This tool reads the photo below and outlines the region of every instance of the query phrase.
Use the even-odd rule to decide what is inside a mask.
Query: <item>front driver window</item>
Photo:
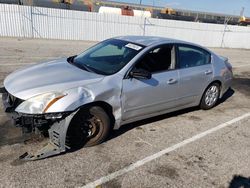
[[[158,47],[152,50],[145,55],[144,56],[136,65],[135,68],[139,69],[143,69],[148,71],[152,73],[160,72],[175,68],[174,67],[175,59],[175,50],[173,45],[163,45],[165,46]]]

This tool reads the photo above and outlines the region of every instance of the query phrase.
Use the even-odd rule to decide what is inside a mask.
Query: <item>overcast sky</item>
[[[171,0],[141,0],[143,4],[159,6],[176,8],[183,9],[193,10],[198,11],[202,11],[220,13],[236,15],[240,15],[240,14],[242,7],[245,7],[244,15],[248,17],[250,17],[250,0]],[[140,0],[112,0],[114,1],[123,2],[136,3],[140,4]]]

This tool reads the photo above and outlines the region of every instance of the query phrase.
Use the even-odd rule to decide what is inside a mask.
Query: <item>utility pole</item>
[[[242,7],[240,14],[240,17],[244,16],[244,13],[245,7]]]
[[[228,22],[233,18],[231,17],[227,18],[225,18],[224,27],[223,35],[222,36],[221,47],[223,47],[225,35],[227,31],[228,32],[231,30],[227,30],[228,24]],[[224,45],[224,47],[225,47],[225,46]]]

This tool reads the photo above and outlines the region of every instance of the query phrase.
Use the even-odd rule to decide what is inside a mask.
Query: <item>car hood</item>
[[[21,99],[25,100],[31,97],[44,93],[55,91],[64,91],[68,89],[86,85],[89,84],[100,81],[102,80],[104,76],[82,70],[75,66],[67,62],[67,58],[62,58],[64,59],[60,59],[38,64],[28,67],[22,69],[14,72],[7,76],[4,81],[4,85],[7,91],[11,94]]]

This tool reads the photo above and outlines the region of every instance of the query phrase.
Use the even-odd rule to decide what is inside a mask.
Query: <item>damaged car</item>
[[[198,106],[206,110],[212,108],[229,88],[233,77],[232,68],[227,58],[220,57],[208,49],[192,43],[167,38],[143,36],[122,36],[103,41],[86,50],[81,54],[37,64],[16,71],[7,76],[1,89],[4,110],[13,120],[16,125],[22,127],[24,132],[38,132],[49,136],[48,144],[33,154],[25,154],[22,159],[29,160],[35,160],[65,152],[69,149],[96,145],[102,143],[113,129],[119,129],[122,125],[158,115],[194,106]]]

